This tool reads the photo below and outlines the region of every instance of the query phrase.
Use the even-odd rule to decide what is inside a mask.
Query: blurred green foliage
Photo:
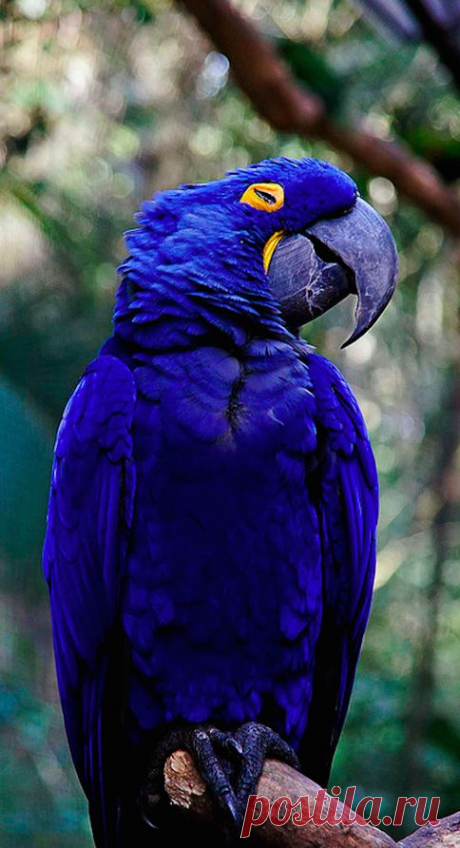
[[[319,155],[351,171],[362,191],[389,221],[400,248],[401,279],[394,301],[374,330],[344,353],[339,348],[350,325],[350,306],[342,305],[308,329],[308,338],[342,368],[356,391],[371,433],[381,480],[380,558],[374,606],[349,716],[332,777],[341,787],[358,784],[357,794],[383,795],[385,813],[392,813],[397,795],[441,795],[443,815],[457,809],[460,762],[460,679],[457,673],[460,651],[459,501],[460,455],[453,414],[459,401],[458,254],[437,225],[400,202],[389,180],[369,177],[323,144],[275,134],[254,112],[229,79],[227,62],[170,3],[157,0],[141,3],[62,0],[11,0],[1,8],[2,74],[0,81],[0,427],[0,825],[2,847],[90,845],[84,802],[71,767],[56,695],[45,587],[39,571],[52,443],[62,409],[83,368],[109,332],[118,263],[124,255],[122,236],[141,200],[167,185],[215,178],[224,171],[271,155]],[[280,48],[298,78],[323,97],[332,113],[343,123],[362,124],[384,139],[399,136],[453,181],[460,176],[460,99],[432,51],[423,46],[393,44],[362,21],[359,8],[346,0],[241,0],[241,5]]]

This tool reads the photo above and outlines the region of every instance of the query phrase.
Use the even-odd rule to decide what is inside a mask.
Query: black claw
[[[232,737],[231,738],[231,746],[232,748],[238,756],[240,758],[244,756],[244,751],[242,746],[238,740]]]
[[[147,816],[145,812],[141,811],[141,815],[143,820],[147,826],[151,829],[155,830],[159,830],[159,826],[156,824]]]
[[[232,791],[230,795],[224,796],[223,800],[232,819],[235,825],[240,828],[242,824],[242,820],[234,794]]]

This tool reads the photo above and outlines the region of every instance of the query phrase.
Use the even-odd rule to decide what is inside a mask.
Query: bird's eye
[[[255,188],[254,191],[256,195],[271,206],[276,204],[276,197],[268,192],[257,188]]]
[[[256,209],[269,212],[275,211],[281,208],[284,203],[284,190],[281,185],[272,183],[252,184],[246,191],[245,191],[240,200],[241,203],[247,204]]]

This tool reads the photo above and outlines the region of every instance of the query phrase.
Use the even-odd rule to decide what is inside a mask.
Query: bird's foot
[[[196,727],[182,726],[174,729],[161,739],[155,750],[149,774],[149,799],[152,804],[152,794],[160,800],[163,784],[163,773],[164,765],[169,756],[177,750],[185,750],[192,756],[201,775],[208,788],[220,806],[229,817],[229,823],[237,826],[240,822],[235,794],[232,784],[232,778],[243,755],[241,744],[232,734],[224,732],[213,726],[202,726]]]
[[[242,749],[241,765],[236,777],[235,790],[236,803],[240,823],[243,821],[249,794],[255,794],[258,782],[261,775],[265,759],[272,758],[285,763],[296,769],[300,769],[300,764],[297,756],[291,746],[269,727],[255,722],[249,722],[240,727],[232,736]]]
[[[233,732],[225,732],[213,726],[192,727],[188,726],[173,729],[157,746],[149,777],[150,792],[149,790],[150,805],[152,800],[152,787],[157,787],[158,799],[160,801],[164,763],[173,752],[179,749],[186,750],[194,759],[198,769],[209,790],[228,817],[228,832],[236,835],[241,829],[249,794],[255,794],[265,758],[277,759],[299,769],[299,763],[295,752],[277,733],[267,726],[250,721]]]

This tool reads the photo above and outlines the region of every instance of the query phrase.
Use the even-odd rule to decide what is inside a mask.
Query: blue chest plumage
[[[138,471],[135,522],[128,560],[122,620],[129,641],[134,669],[130,702],[138,724],[146,730],[163,719],[183,718],[195,722],[224,720],[236,723],[258,717],[275,702],[283,733],[296,740],[303,731],[309,703],[308,682],[313,676],[313,651],[321,620],[321,573],[317,514],[306,489],[308,458],[316,448],[315,403],[306,365],[289,344],[255,339],[239,355],[211,346],[181,353],[157,355],[134,370],[138,399],[134,422],[134,454]]]

